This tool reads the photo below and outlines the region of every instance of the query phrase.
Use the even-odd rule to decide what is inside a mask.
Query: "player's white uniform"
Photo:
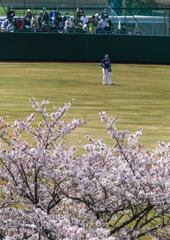
[[[111,69],[111,64],[110,59],[105,59],[105,58],[100,62],[100,66],[102,66],[103,78],[103,85],[106,85],[106,76],[108,76],[109,85],[112,85],[111,76],[110,72],[109,71],[110,67]]]
[[[111,76],[110,71],[109,73],[108,69],[104,68],[102,68],[103,74],[103,85],[106,85],[106,76],[108,76],[109,85],[112,85]]]

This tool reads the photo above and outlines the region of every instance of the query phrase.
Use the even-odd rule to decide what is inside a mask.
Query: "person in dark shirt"
[[[83,8],[80,8],[80,14],[79,12],[80,18],[84,15],[84,11]]]
[[[111,27],[109,22],[107,22],[105,27],[104,28],[104,32],[107,34],[111,33]]]
[[[63,18],[63,25],[65,25],[65,22],[68,18],[69,16],[70,18],[69,13],[68,14],[67,12]]]
[[[106,7],[103,12],[101,14],[101,18],[103,19],[107,19],[109,16],[107,12],[107,11]]]
[[[81,16],[80,9],[78,7],[76,13],[75,17],[77,20],[78,22]]]
[[[13,9],[13,7],[11,7],[8,12],[7,15],[8,20],[11,21],[12,21],[15,15],[15,13]]]
[[[26,31],[30,31],[31,29],[31,20],[27,17],[28,18],[24,18],[24,28]]]
[[[59,13],[56,18],[56,20],[59,26],[60,23],[63,23],[63,19],[62,18],[61,13]]]
[[[31,11],[29,10],[31,9],[27,9],[27,11],[24,17],[25,18],[29,18],[31,21],[31,19],[33,15]]]
[[[43,7],[43,11],[41,12],[43,17],[43,19],[46,25],[47,23],[48,25],[49,17],[49,16],[47,12],[45,7]]]
[[[57,30],[58,33],[63,33],[64,32],[64,28],[63,24],[59,23]]]

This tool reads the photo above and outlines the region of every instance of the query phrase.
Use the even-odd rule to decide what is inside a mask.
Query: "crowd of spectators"
[[[82,8],[79,8],[78,7],[74,17],[73,15],[71,18],[68,12],[63,16],[60,12],[54,9],[50,12],[44,7],[41,12],[39,16],[32,13],[30,9],[27,10],[23,18],[19,17],[16,18],[14,9],[11,7],[7,14],[7,19],[4,20],[1,25],[1,32],[20,32],[24,31],[29,32],[47,32],[70,33],[74,32],[83,33],[112,33],[114,29],[108,15],[107,9],[104,9],[101,14],[97,13],[93,16],[87,17],[86,14]]]

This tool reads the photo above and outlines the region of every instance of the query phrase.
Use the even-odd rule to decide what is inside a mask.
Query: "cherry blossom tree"
[[[155,235],[159,239],[170,239],[169,221],[170,207],[170,152],[169,154],[170,144],[160,143],[159,148],[152,152],[144,151],[142,145],[138,143],[142,132],[139,131],[134,134],[128,134],[128,130],[122,131],[117,130],[115,126],[116,119],[107,117],[105,113],[101,113],[101,120],[107,123],[106,130],[114,141],[113,147],[107,146],[102,139],[93,139],[89,137],[90,145],[85,146],[86,151],[86,155],[82,156],[81,160],[78,160],[76,169],[71,169],[73,176],[67,191],[63,191],[65,196],[78,202],[86,206],[86,211],[83,215],[83,222],[85,217],[89,223],[92,218],[91,224],[98,222],[103,226],[109,227],[111,236],[114,235],[121,239],[138,239],[143,236]],[[73,190],[70,186],[74,186]]]
[[[46,107],[49,101],[44,101],[40,104],[31,98],[32,105],[42,117],[42,121],[35,127],[34,121],[37,115],[33,113],[25,120],[15,121],[13,125],[5,124],[4,119],[0,119],[1,126],[0,161],[0,178],[1,188],[0,211],[1,215],[0,224],[0,239],[43,239],[56,240],[60,239],[71,240],[83,240],[87,239],[94,240],[117,240],[138,239],[152,235],[154,239],[170,239],[170,151],[170,143],[160,142],[158,148],[153,151],[145,151],[139,141],[142,131],[138,131],[134,134],[129,134],[128,130],[120,131],[116,128],[116,119],[107,117],[104,111],[100,113],[101,119],[106,125],[106,129],[111,138],[111,146],[107,145],[102,138],[96,139],[86,136],[90,143],[85,146],[85,153],[81,156],[76,155],[76,147],[67,147],[62,139],[66,134],[70,134],[78,127],[86,123],[83,119],[74,120],[70,123],[61,120],[67,112],[71,104],[67,104],[62,108],[55,106],[55,113],[48,114]],[[29,141],[23,140],[23,132],[27,132]]]

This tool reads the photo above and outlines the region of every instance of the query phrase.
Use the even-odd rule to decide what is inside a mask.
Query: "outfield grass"
[[[110,116],[115,116],[118,120],[117,127],[120,129],[129,129],[131,133],[143,128],[143,136],[140,141],[144,143],[145,149],[153,149],[157,147],[159,139],[168,143],[170,128],[170,66],[131,65],[112,65],[112,81],[116,84],[113,86],[102,86],[102,72],[98,63],[93,64],[55,63],[0,63],[0,79],[1,83],[0,94],[0,116],[10,116],[9,122],[13,122],[16,118],[20,120],[24,118],[34,111],[31,106],[31,104],[28,100],[31,96],[35,97],[38,102],[47,99],[50,101],[49,110],[52,111],[52,106],[55,105],[63,106],[65,102],[70,102],[74,97],[75,100],[65,119],[69,121],[74,118],[85,117],[88,121],[88,125],[82,127],[66,139],[68,146],[77,145],[79,149],[77,153],[82,153],[83,145],[87,143],[83,135],[87,134],[93,137],[101,136],[111,145],[113,144],[108,136],[105,132],[105,124],[101,123],[98,111],[105,111]]]

